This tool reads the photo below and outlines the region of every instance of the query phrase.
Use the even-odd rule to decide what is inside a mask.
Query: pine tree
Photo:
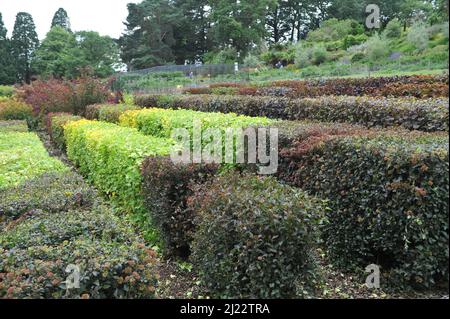
[[[70,21],[67,13],[65,9],[61,8],[59,8],[55,13],[53,18],[52,21],[51,28],[55,27],[56,26],[60,27],[70,32],[71,30],[70,25]]]
[[[16,74],[15,65],[13,57],[11,53],[11,41],[7,37],[7,30],[4,25],[2,18],[2,14],[0,12],[0,84],[14,84],[16,79]]]
[[[35,51],[39,44],[39,42],[34,22],[32,16],[28,13],[24,12],[20,12],[17,14],[12,37],[12,50],[13,56],[17,64],[18,78],[17,80],[23,82],[30,83],[32,70],[31,68]]]

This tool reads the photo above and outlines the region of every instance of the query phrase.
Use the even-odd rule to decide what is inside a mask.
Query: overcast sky
[[[126,5],[132,2],[137,3],[142,0],[0,0],[0,13],[2,13],[4,22],[8,30],[8,34],[11,35],[14,24],[16,14],[22,11],[30,13],[34,20],[39,38],[42,40],[50,28],[52,18],[57,9],[61,7],[67,11],[71,22],[72,31],[79,31],[83,30],[92,31],[96,31],[103,35],[108,35],[115,38],[119,37],[124,29],[123,23],[126,19],[128,13]]]

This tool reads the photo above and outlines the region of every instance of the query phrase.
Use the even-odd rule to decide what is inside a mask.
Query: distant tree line
[[[17,14],[11,38],[7,38],[7,32],[0,12],[0,84],[30,83],[32,76],[38,75],[45,78],[77,78],[83,73],[100,77],[107,77],[115,72],[115,67],[120,61],[120,57],[118,45],[111,37],[101,36],[96,32],[88,31],[72,32],[67,12],[61,7],[54,15],[50,26],[50,30],[40,44],[32,16],[28,13],[22,11]]]
[[[415,16],[423,16],[429,23],[437,23],[448,19],[448,0],[271,0],[145,0],[138,4],[129,4],[125,32],[119,40],[122,60],[131,69],[139,69],[167,63],[177,63],[192,62],[198,59],[203,61],[216,62],[230,55],[241,61],[248,53],[266,45],[275,45],[290,42],[296,42],[305,38],[309,32],[318,28],[323,21],[333,18],[340,19],[351,19],[363,24],[367,15],[365,11],[367,4],[376,3],[381,9],[381,21],[384,26],[395,17],[407,27]]]
[[[368,4],[375,3],[381,8],[381,25],[385,26],[394,19],[401,21],[405,29],[417,16],[431,24],[448,20],[448,0],[232,0],[143,0],[141,3],[128,3],[128,14],[123,35],[115,40],[91,31],[72,32],[67,12],[61,7],[55,14],[52,20],[50,29],[42,43],[39,42],[32,16],[28,13],[22,12],[17,14],[11,39],[7,37],[7,32],[0,12],[0,84],[10,84],[24,82],[30,82],[33,75],[58,78],[75,78],[85,73],[100,77],[106,77],[114,73],[120,63],[125,63],[129,70],[139,69],[171,63],[183,64],[187,60],[190,64],[198,60],[213,63],[218,63],[228,59],[241,61],[251,53],[257,53],[266,47],[301,41],[311,32],[319,28],[324,21],[334,18],[340,20],[344,19],[364,23],[366,16],[365,8]]]

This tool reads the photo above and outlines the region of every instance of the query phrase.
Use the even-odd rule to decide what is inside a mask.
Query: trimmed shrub
[[[390,96],[394,97],[413,96],[418,98],[433,97],[449,97],[449,91],[448,80],[447,76],[435,75],[415,75],[411,76],[378,77],[362,78],[345,78],[318,80],[290,80],[270,82],[261,86],[251,86],[239,85],[238,95],[259,95],[263,96],[272,94],[274,88],[284,88],[284,95],[281,91],[277,96],[284,96],[292,98],[317,97],[321,97],[326,95],[371,96]],[[228,83],[216,83],[213,88],[228,87]],[[196,94],[211,94],[212,90],[206,90],[203,92],[200,91]],[[404,91],[397,88],[404,86],[410,89]],[[148,105],[155,108],[158,105]]]
[[[12,86],[0,85],[0,97],[9,97],[13,96],[15,92],[15,88]]]
[[[186,128],[192,133],[195,120],[198,120],[203,129],[212,128],[244,128],[252,126],[260,126],[269,125],[275,121],[266,118],[262,118],[243,116],[239,116],[230,113],[226,114],[220,113],[201,112],[183,109],[177,110],[152,108],[142,110],[125,112],[120,118],[120,125],[130,127],[136,128],[144,134],[165,137],[170,137],[173,129],[178,128]]]
[[[173,255],[185,258],[190,255],[190,244],[192,240],[192,234],[194,227],[194,217],[191,211],[187,210],[187,198],[192,195],[191,185],[205,182],[209,178],[217,172],[218,166],[212,165],[188,164],[190,165],[175,164],[167,157],[151,157],[144,160],[141,171],[143,177],[142,190],[146,206],[151,215],[153,222],[158,229],[163,238],[165,246],[164,252],[168,255]]]
[[[27,123],[26,121],[16,120],[11,120],[9,121],[0,121],[0,133],[11,132],[28,132],[28,128]]]
[[[228,113],[232,112],[245,115],[293,120],[303,120],[307,119],[323,121],[346,122],[358,124],[368,127],[382,127],[401,126],[411,130],[434,131],[448,131],[449,126],[448,115],[448,98],[419,100],[412,98],[381,98],[375,99],[367,97],[359,97],[327,96],[313,99],[309,98],[301,99],[251,97],[247,96],[168,96],[148,95],[136,97],[136,103],[142,106],[155,105],[162,108],[169,108],[169,107],[207,112],[219,112]]]
[[[100,241],[81,238],[63,242],[58,245],[50,246],[46,245],[29,247],[24,249],[17,249],[11,250],[0,248],[0,298],[28,298],[43,299],[80,298],[84,299],[139,298],[154,298],[157,279],[155,273],[155,265],[156,261],[155,253],[139,243],[121,243]],[[69,274],[65,270],[70,265],[77,265],[80,269],[80,288],[68,290],[65,281]]]
[[[141,109],[141,107],[134,105],[103,105],[99,107],[98,112],[98,118],[99,120],[108,122],[113,123],[119,123],[119,119],[121,115],[127,111],[132,110],[136,110]]]
[[[149,231],[149,240],[156,240],[156,235],[152,234],[153,226],[149,225],[149,217],[144,207],[143,198],[141,193],[142,177],[140,173],[140,166],[145,157],[160,155],[168,155],[173,144],[171,140],[145,136],[133,129],[121,127],[110,123],[83,120],[75,122],[71,122],[65,125],[65,136],[67,147],[67,154],[70,160],[79,167],[81,173],[88,177],[100,190],[109,196],[114,203],[118,205],[127,213],[132,213],[143,222]]]
[[[0,189],[0,221],[6,221],[18,218],[27,213],[36,210],[42,210],[48,213],[56,213],[72,209],[85,208],[91,207],[95,204],[97,196],[95,190],[88,186],[79,175],[71,172],[57,173],[45,174],[36,178],[27,180],[18,186]]]
[[[440,281],[448,279],[448,227],[449,209],[448,205],[449,179],[448,134],[398,133],[356,134],[350,137],[317,133],[305,139],[299,139],[293,146],[281,152],[283,158],[282,162],[288,162],[284,169],[285,179],[291,183],[316,195],[329,200],[330,209],[326,214],[329,221],[323,228],[323,236],[331,261],[345,270],[359,271],[368,265],[374,263],[381,266],[384,280],[392,285],[410,285],[422,287],[429,287]]]
[[[9,99],[4,101],[0,101],[0,120],[25,120],[29,119],[32,115],[32,107],[26,103],[13,99]]]
[[[104,104],[94,104],[86,106],[86,110],[85,115],[86,119],[91,120],[98,120],[99,116],[99,111],[100,107]]]
[[[64,125],[71,121],[77,121],[82,119],[82,117],[73,115],[68,113],[49,113],[47,116],[47,129],[49,133],[52,140],[55,144],[60,150],[65,150]]]
[[[189,206],[197,215],[197,229],[194,235],[193,249],[193,261],[197,266],[204,281],[214,296],[230,298],[283,298],[296,296],[296,286],[304,284],[303,290],[314,282],[315,272],[311,254],[318,238],[317,229],[322,219],[323,203],[296,189],[278,183],[275,179],[252,176],[247,177],[236,174],[221,176],[216,180],[198,188],[196,194],[189,199]]]
[[[39,176],[45,173],[65,171],[68,169],[62,162],[55,158],[50,157],[39,138],[35,133],[21,132],[0,132],[0,163],[3,163],[0,167],[0,189],[6,187],[17,185],[27,179]]]

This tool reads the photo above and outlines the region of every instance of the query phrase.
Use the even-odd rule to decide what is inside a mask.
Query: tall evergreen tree
[[[129,69],[139,69],[174,62],[175,58],[172,48],[177,44],[174,35],[174,29],[180,24],[182,17],[181,11],[177,8],[173,6],[172,2],[168,0],[145,0],[138,4],[128,4],[128,8],[129,14],[127,18],[126,27],[126,31],[119,40],[122,51],[122,60],[128,65]]]
[[[71,31],[70,22],[68,15],[65,9],[61,8],[59,8],[55,13],[53,19],[52,18],[51,28],[55,27],[56,26],[60,27],[70,32]]]
[[[35,51],[39,44],[39,42],[34,22],[32,17],[29,13],[23,12],[19,12],[16,17],[15,23],[12,35],[12,48],[13,56],[17,64],[18,77],[18,81],[24,81],[29,84],[31,80],[32,66]]]
[[[2,15],[0,12],[0,84],[14,84],[16,79],[16,72],[14,60],[11,53],[11,41],[7,37],[7,30],[3,22]]]

